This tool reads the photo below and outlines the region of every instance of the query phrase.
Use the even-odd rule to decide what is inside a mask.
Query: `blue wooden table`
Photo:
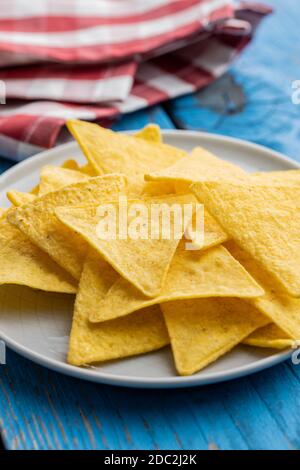
[[[300,449],[300,368],[288,362],[243,379],[207,387],[181,390],[134,390],[92,384],[59,375],[34,364],[8,350],[6,366],[0,366],[0,426],[5,446],[10,449]],[[300,36],[299,32],[300,14],[299,2],[295,0],[268,0],[268,4],[275,6],[276,12],[264,22],[255,40],[231,70],[229,74],[204,92],[178,99],[169,104],[133,114],[121,120],[114,128],[119,129],[139,128],[150,121],[156,122],[164,128],[198,129],[242,138],[265,145],[300,160],[300,107],[291,103],[291,82],[300,78]],[[11,163],[0,159],[0,168],[3,172]]]

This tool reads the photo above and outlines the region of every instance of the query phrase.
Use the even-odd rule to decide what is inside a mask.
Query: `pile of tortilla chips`
[[[11,189],[7,195],[12,204],[8,210],[0,209],[0,284],[18,284],[45,291],[76,295],[67,362],[77,366],[142,354],[170,345],[172,349],[175,367],[180,375],[191,374],[205,367],[241,343],[256,347],[279,348],[292,347],[300,337],[300,212],[298,206],[300,199],[300,170],[250,174],[200,148],[195,148],[191,154],[163,143],[159,127],[151,124],[134,135],[118,134],[94,124],[73,120],[68,122],[68,127],[80,146],[87,160],[85,166],[80,166],[73,160],[67,160],[61,167],[49,166],[42,168],[39,185],[26,194]],[[188,251],[185,238],[195,222],[195,212],[182,228],[179,237],[124,237],[118,232],[115,238],[100,238],[97,231],[103,210],[109,203],[119,216],[122,212],[121,201],[125,198],[148,207],[159,202],[167,207],[202,204],[204,208],[204,235],[201,244]],[[148,224],[148,214],[140,222],[141,226]],[[175,226],[176,214],[170,223]]]

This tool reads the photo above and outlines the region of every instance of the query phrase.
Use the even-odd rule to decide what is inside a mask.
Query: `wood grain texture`
[[[299,386],[300,368],[287,363],[247,378],[220,385],[182,390],[143,390],[125,389],[82,382],[44,369],[9,351],[6,366],[1,366],[0,393],[1,425],[6,446],[13,449],[199,449],[294,449],[299,447]]]
[[[0,366],[0,425],[6,447],[12,449],[255,449],[300,449],[300,366],[293,366],[290,361],[263,372],[239,380],[207,387],[179,390],[133,390],[87,383],[46,370],[9,351],[6,366]],[[135,129],[153,120],[165,128],[176,127],[198,129],[239,137],[266,145],[300,160],[299,142],[300,136],[300,108],[291,103],[291,80],[300,79],[299,62],[299,34],[300,8],[294,0],[274,0],[265,2],[276,7],[276,13],[265,21],[255,40],[227,76],[204,92],[178,99],[161,107],[134,113],[118,122],[114,129]],[[0,172],[10,164],[0,161]]]
[[[274,13],[265,19],[258,31],[253,41],[230,70],[229,77],[223,78],[209,89],[173,101],[168,107],[168,112],[176,126],[186,129],[201,130],[241,138],[264,145],[300,160],[299,138],[300,134],[300,107],[293,104],[291,99],[292,93],[292,82],[300,78],[299,68],[300,64],[299,56],[300,44],[299,26],[300,14],[299,2],[292,0],[266,0],[263,2],[274,7]]]

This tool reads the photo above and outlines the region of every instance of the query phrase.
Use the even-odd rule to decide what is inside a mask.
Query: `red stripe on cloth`
[[[152,63],[157,66],[160,70],[172,75],[174,75],[179,78],[185,82],[198,87],[204,86],[209,83],[215,78],[210,72],[200,67],[194,65],[191,61],[185,60],[182,57],[183,54],[180,55],[175,52],[153,60]]]
[[[32,116],[19,114],[6,117],[0,117],[0,133],[22,142],[30,142],[31,144],[46,148],[51,148],[55,143],[59,130],[64,124],[65,120],[54,117]]]
[[[207,0],[174,0],[165,5],[154,8],[144,13],[137,14],[129,11],[127,15],[119,16],[101,17],[101,12],[99,9],[99,14],[94,16],[74,16],[64,15],[66,16],[52,15],[49,11],[49,16],[33,16],[28,18],[8,19],[0,19],[0,31],[7,31],[30,32],[43,32],[47,33],[52,32],[57,32],[74,31],[95,26],[108,25],[128,24],[148,21],[179,12],[198,4],[207,3]]]
[[[160,47],[166,43],[172,43],[183,38],[190,36],[204,25],[195,20],[194,22],[179,28],[168,33],[145,39],[112,44],[91,46],[69,47],[60,48],[56,47],[35,46],[31,45],[17,44],[0,41],[0,51],[26,55],[30,55],[31,57],[42,58],[46,61],[73,62],[96,62],[102,63],[109,60],[123,58],[152,51]]]
[[[46,101],[20,102],[10,102],[4,107],[0,107],[0,134],[14,139],[19,159],[28,155],[30,151],[30,146],[21,146],[25,143],[46,148],[53,146],[66,119],[74,118],[99,121],[108,123],[119,114],[129,112],[170,99],[170,97],[178,96],[202,87],[226,71],[232,61],[251,36],[251,28],[264,16],[256,10],[250,11],[243,11],[245,15],[244,22],[248,17],[251,24],[225,24],[207,28],[208,33],[205,42],[200,34],[191,38],[197,42],[189,45],[182,49],[159,58],[150,60],[140,65],[130,96],[122,102],[95,105],[73,104],[65,102]],[[3,138],[1,151],[3,155],[8,155],[12,158],[11,147],[7,138],[7,147]],[[85,83],[83,79],[71,83]],[[117,46],[127,47],[128,43]],[[146,45],[143,41],[138,47]],[[91,53],[91,48],[89,48],[87,53]],[[82,70],[87,70],[85,65]],[[185,39],[184,33],[181,39]]]
[[[4,41],[0,41],[0,52],[9,52],[13,54],[22,54],[39,59],[43,58],[46,61],[73,62],[101,62],[123,58],[139,54],[144,54],[157,49],[166,44],[170,44],[188,38],[208,25],[210,21],[210,14],[204,18],[195,18],[195,20],[183,26],[175,28],[170,31],[147,38],[139,39],[138,34],[136,39],[113,44],[95,45],[72,47],[51,47],[23,44],[17,44]],[[211,13],[214,17],[218,16],[219,19],[230,16],[232,11],[230,7],[223,7]]]
[[[169,95],[165,92],[147,83],[137,80],[136,80],[132,89],[132,91],[131,95],[134,96],[141,98],[146,100],[149,106],[153,105],[166,100],[167,99],[169,99]]]
[[[73,65],[67,66],[59,64],[47,64],[22,66],[11,68],[4,70],[0,70],[0,79],[4,80],[15,79],[20,79],[25,80],[39,78],[49,78],[79,80],[97,80],[105,78],[127,75],[134,76],[137,66],[136,62],[132,61],[128,61],[124,63],[111,65],[103,65],[93,64],[83,67],[80,65]]]
[[[61,128],[64,124],[67,118],[63,116],[64,109],[69,118],[80,118],[87,119],[87,116],[91,116],[93,120],[99,118],[105,119],[112,118],[119,114],[118,108],[111,106],[96,106],[76,105],[69,103],[35,102],[30,114],[26,114],[28,107],[23,105],[16,109],[15,113],[10,115],[0,115],[0,133],[8,136],[19,141],[46,148],[50,148],[54,146],[59,132]],[[51,116],[46,115],[47,106],[51,106]],[[45,111],[42,115],[42,109]],[[57,114],[55,117],[55,109]],[[41,113],[39,114],[39,107]]]

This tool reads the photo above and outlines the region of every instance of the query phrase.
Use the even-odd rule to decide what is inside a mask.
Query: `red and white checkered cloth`
[[[249,41],[258,22],[270,9],[258,4],[244,3],[238,7],[234,6],[232,0],[42,0],[29,2],[25,0],[1,0],[0,15],[0,82],[0,102],[5,83],[7,104],[0,104],[0,154],[18,161],[55,144],[66,119],[75,118],[105,122],[110,121],[119,115],[143,108],[196,90],[210,83],[224,73],[235,58]]]

